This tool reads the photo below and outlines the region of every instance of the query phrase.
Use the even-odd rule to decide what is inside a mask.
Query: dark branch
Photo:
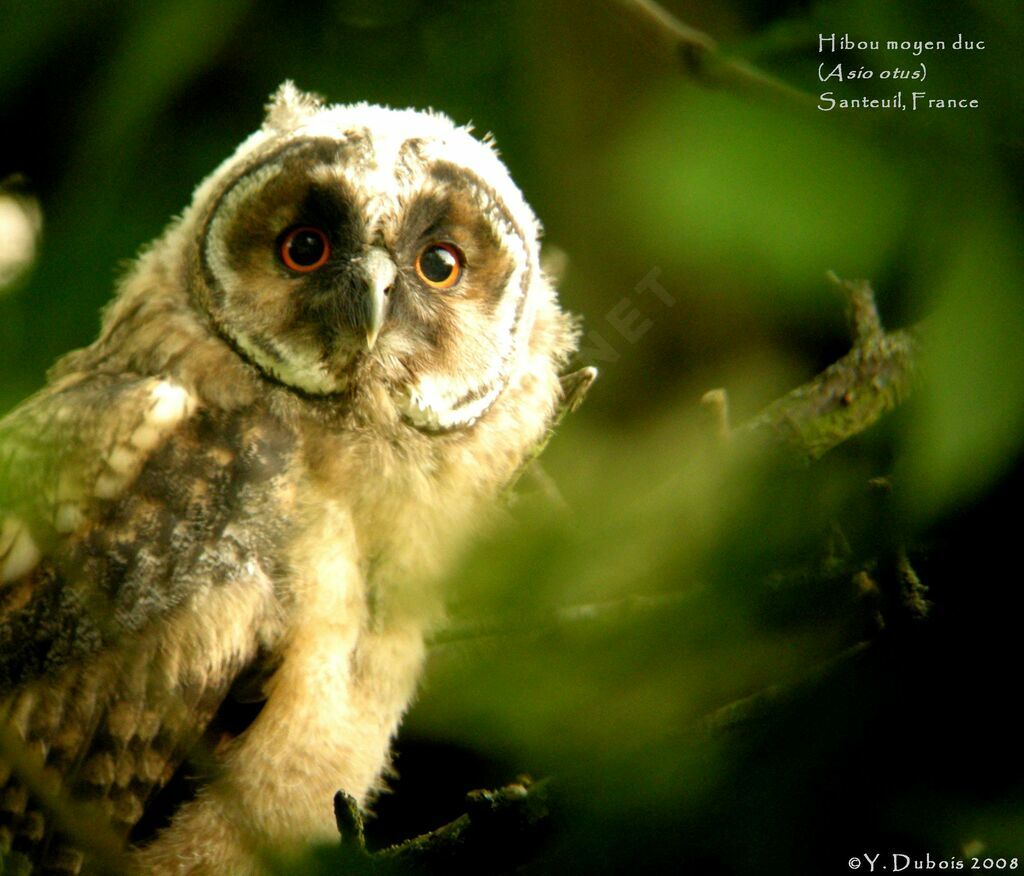
[[[373,873],[395,873],[418,872],[444,873],[455,872],[500,874],[513,872],[535,858],[546,836],[549,818],[548,779],[535,782],[523,776],[518,782],[493,791],[475,790],[466,797],[467,812],[455,820],[435,830],[371,855]]]
[[[743,61],[723,55],[714,39],[701,31],[681,21],[653,0],[611,0],[644,29],[655,45],[681,68],[685,75],[706,87],[728,89],[753,96],[781,100],[788,103],[811,104],[813,98]]]

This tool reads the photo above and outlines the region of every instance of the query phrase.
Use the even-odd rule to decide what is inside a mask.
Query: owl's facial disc
[[[266,376],[310,395],[348,394],[373,382],[388,392],[400,417],[419,430],[438,433],[472,425],[490,409],[522,362],[533,314],[529,299],[534,282],[543,283],[536,266],[536,229],[534,220],[490,148],[433,117],[409,113],[408,124],[439,128],[437,138],[360,127],[344,128],[335,136],[293,136],[252,155],[212,198],[199,239],[200,282],[195,293],[220,333]],[[447,157],[457,144],[465,163],[456,165]]]

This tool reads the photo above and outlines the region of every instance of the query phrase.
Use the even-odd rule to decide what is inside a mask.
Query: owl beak
[[[396,277],[397,271],[394,262],[386,251],[379,247],[372,247],[358,261],[367,283],[366,307],[363,314],[365,318],[364,325],[367,351],[373,350],[382,327],[386,312],[388,295]]]

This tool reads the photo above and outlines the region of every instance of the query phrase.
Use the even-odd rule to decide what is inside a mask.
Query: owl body
[[[326,107],[286,83],[272,100],[264,126],[198,188],[192,206],[140,257],[107,310],[99,340],[58,363],[47,388],[0,422],[0,711],[8,728],[0,739],[0,839],[18,865],[75,873],[91,855],[115,854],[130,839],[130,861],[145,873],[259,873],[263,853],[336,837],[331,799],[339,789],[364,804],[379,785],[393,734],[416,688],[427,632],[443,618],[442,584],[446,566],[550,427],[560,396],[558,375],[577,337],[537,262],[538,224],[491,147],[439,115],[366,106]],[[187,757],[201,778],[198,789],[154,826],[150,815]],[[224,716],[233,703],[249,703],[245,725],[226,727]],[[56,812],[53,799],[71,799],[72,817]]]

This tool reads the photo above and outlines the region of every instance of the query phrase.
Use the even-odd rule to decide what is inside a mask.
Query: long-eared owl
[[[539,261],[539,224],[492,146],[439,114],[366,105],[329,106],[285,83],[271,100],[263,126],[197,188],[191,206],[142,254],[123,278],[94,344],[65,356],[51,371],[47,386],[0,422],[0,853],[9,867],[75,873],[107,851],[147,873],[258,873],[261,852],[337,837],[331,802],[340,789],[362,805],[377,788],[399,720],[414,693],[429,630],[443,617],[441,582],[449,559],[547,434],[564,395],[558,376],[576,345],[575,321],[561,311]],[[154,814],[187,757],[198,780],[162,820]]]

